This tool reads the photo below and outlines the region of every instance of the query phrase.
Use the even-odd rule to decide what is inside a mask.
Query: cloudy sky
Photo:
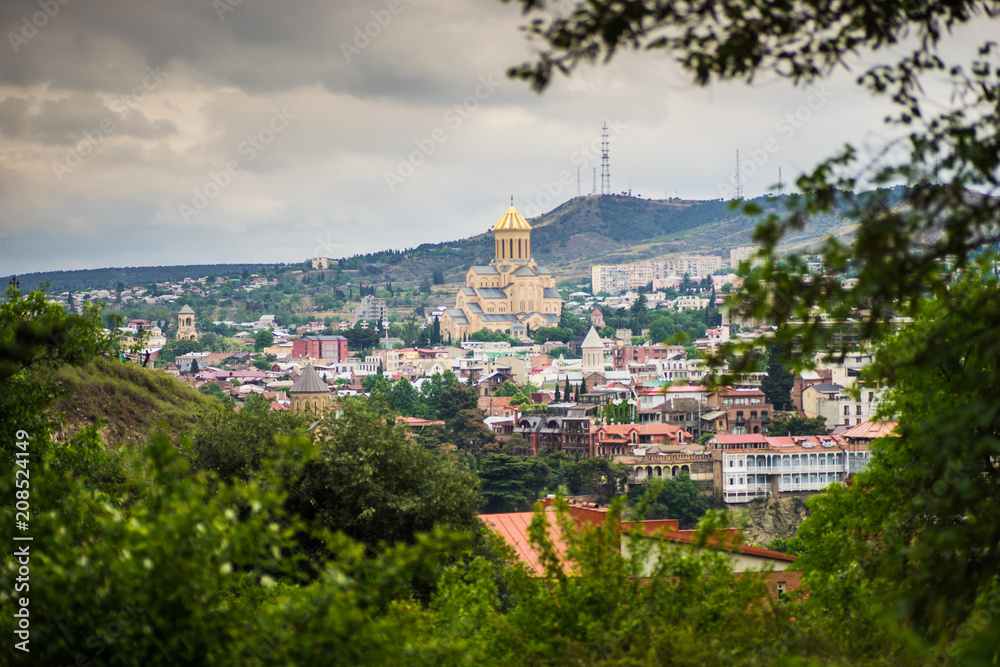
[[[758,164],[744,170],[744,194],[756,197],[772,188],[780,166],[786,182],[845,142],[878,146],[887,139],[880,120],[887,108],[869,99],[845,72],[816,89],[794,88],[780,80],[697,89],[662,55],[625,55],[608,66],[584,70],[539,96],[503,73],[530,56],[518,7],[491,0],[379,0],[351,2],[236,0],[174,0],[162,3],[109,0],[3,1],[0,14],[0,275],[60,269],[195,263],[301,261],[314,255],[339,256],[465,237],[486,230],[501,216],[512,194],[523,213],[534,217],[577,194],[578,167],[583,194],[591,192],[603,123],[609,123],[612,189],[652,198],[714,199],[729,193],[736,153]]]

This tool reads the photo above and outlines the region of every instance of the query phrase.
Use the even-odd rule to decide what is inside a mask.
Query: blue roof
[[[471,303],[466,304],[466,308],[471,312],[479,314],[484,312],[484,311],[480,304],[473,302],[469,302]]]
[[[528,266],[524,266],[515,271],[515,275],[522,276],[536,276],[537,274]]]
[[[466,286],[467,287],[462,287],[461,286],[460,291],[467,296],[475,296],[476,294],[475,290],[473,288]]]
[[[535,271],[536,271],[538,275],[549,274],[550,272],[546,267],[538,266],[536,266]]]
[[[517,322],[517,319],[513,315],[505,314],[480,314],[480,320],[486,322]]]
[[[488,266],[475,265],[471,267],[472,271],[478,274],[497,274],[499,273],[496,267]]]
[[[554,288],[550,287],[546,287],[543,291],[543,296],[546,298],[562,298],[558,291]]]

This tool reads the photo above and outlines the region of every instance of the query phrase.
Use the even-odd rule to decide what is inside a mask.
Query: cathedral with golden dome
[[[516,336],[523,336],[526,329],[535,329],[545,326],[557,326],[560,319],[562,300],[555,287],[554,279],[547,269],[537,265],[531,255],[531,226],[512,204],[492,229],[495,242],[495,256],[488,266],[471,266],[466,274],[466,286],[457,291],[455,308],[447,309],[441,319],[441,332],[450,334],[453,340],[458,340],[484,328],[490,331],[501,331]]]

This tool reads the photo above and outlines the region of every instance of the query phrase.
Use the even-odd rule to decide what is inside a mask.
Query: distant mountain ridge
[[[593,264],[628,263],[682,254],[718,254],[728,259],[729,249],[750,244],[755,220],[730,207],[730,202],[719,200],[699,201],[675,199],[655,200],[619,195],[591,195],[573,198],[544,215],[528,220],[532,226],[532,252],[535,259],[562,280],[586,276]],[[420,244],[417,248],[344,258],[345,264],[371,277],[368,282],[390,279],[395,283],[420,282],[440,269],[450,281],[460,281],[468,266],[490,262],[493,255],[492,233],[487,232],[456,241]],[[127,286],[209,275],[226,275],[288,265],[251,263],[162,267],[135,267],[29,274],[19,277],[24,289],[48,281],[56,292],[85,287],[113,289],[119,281]],[[816,215],[806,229],[788,236],[785,244],[789,249],[807,247],[829,234],[843,237],[853,232],[854,224],[838,215]],[[781,207],[784,197],[763,197],[753,200],[766,210]],[[495,220],[488,220],[480,228],[491,228]]]

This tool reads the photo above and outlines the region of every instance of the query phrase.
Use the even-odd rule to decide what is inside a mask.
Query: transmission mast
[[[735,191],[734,196],[735,200],[743,200],[743,190],[741,177],[739,153],[737,149],[736,154],[736,162],[734,182]]]
[[[593,170],[593,181],[592,194],[596,194],[597,192],[597,174],[596,167],[594,167]]]
[[[608,146],[608,129],[606,121],[603,126],[602,139],[602,162],[601,185],[601,195],[611,194],[609,161]]]
[[[784,184],[783,184],[781,168],[779,166],[778,171],[778,195],[782,197],[783,193]]]

